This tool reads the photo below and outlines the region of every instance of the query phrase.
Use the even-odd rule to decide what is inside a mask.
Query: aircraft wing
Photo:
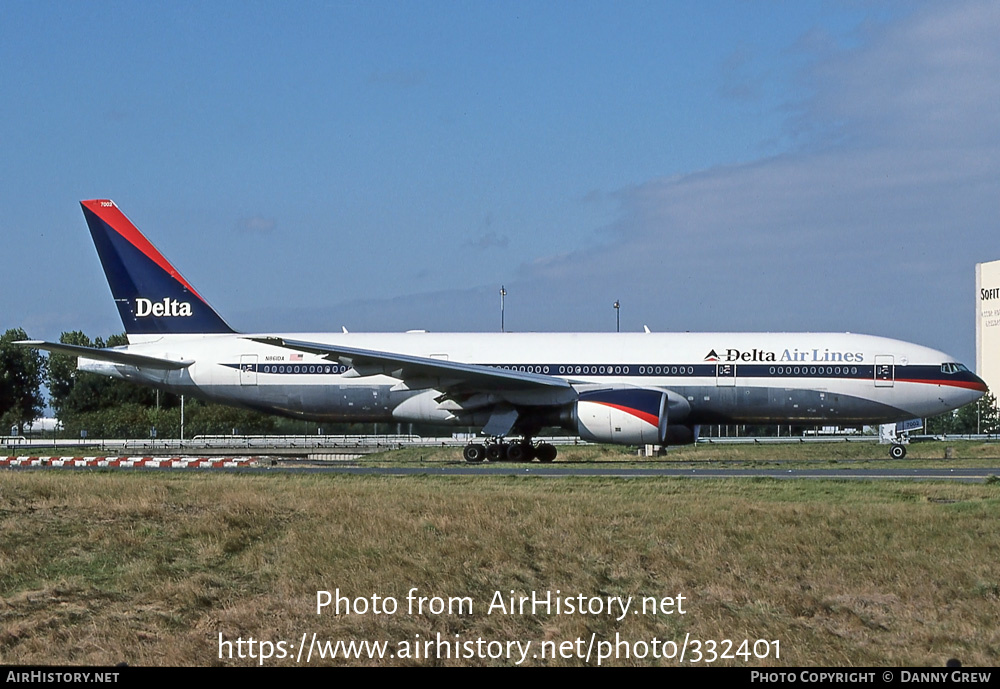
[[[42,341],[20,341],[13,344],[95,360],[127,365],[150,369],[177,370],[189,367],[193,364],[195,360],[173,360],[138,354],[114,348],[105,349]]]
[[[355,376],[386,375],[400,380],[407,389],[433,388],[444,391],[456,391],[494,393],[504,398],[512,393],[520,398],[537,392],[539,398],[538,403],[553,403],[577,398],[570,382],[553,376],[409,355],[273,337],[247,338],[261,343],[322,356],[327,359],[352,367]]]

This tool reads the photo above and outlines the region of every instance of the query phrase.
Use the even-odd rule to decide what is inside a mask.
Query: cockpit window
[[[950,363],[943,363],[941,366],[941,372],[947,374],[953,374],[968,371],[967,367],[960,363],[948,362]]]

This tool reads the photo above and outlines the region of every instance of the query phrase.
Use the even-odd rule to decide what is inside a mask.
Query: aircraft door
[[[726,386],[735,386],[736,382],[736,365],[731,363],[717,363],[717,386],[721,387]]]
[[[874,383],[875,387],[894,387],[894,357],[891,355],[875,355],[874,378]]]
[[[258,355],[241,355],[240,370],[240,386],[257,386],[257,363]]]

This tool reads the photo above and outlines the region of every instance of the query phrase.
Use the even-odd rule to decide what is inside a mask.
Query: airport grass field
[[[1000,462],[1000,442],[954,440],[918,442],[908,445],[907,457],[902,461],[889,458],[888,446],[872,442],[805,442],[745,444],[725,443],[700,443],[696,445],[670,447],[665,454],[655,457],[639,457],[635,450],[620,446],[587,444],[559,446],[556,465],[579,463],[645,466],[695,466],[699,467],[728,466],[765,467],[769,466],[827,468],[850,463],[870,467],[900,467],[923,468],[982,466],[984,460],[993,463]],[[410,466],[415,463],[463,463],[461,447],[413,447],[368,456],[362,462],[380,466]]]
[[[7,471],[0,474],[0,663],[175,665],[306,665],[303,638],[313,649],[310,665],[598,665],[624,665],[708,664],[765,666],[940,666],[953,657],[968,665],[993,665],[1000,651],[1000,485],[927,482],[377,476],[104,471]],[[385,658],[321,658],[337,641],[385,643]],[[352,606],[336,615],[332,602],[317,615],[317,591],[338,591]],[[518,597],[559,599],[564,609],[515,609]],[[956,456],[982,452],[971,445],[955,449]],[[632,597],[626,615],[616,606]]]

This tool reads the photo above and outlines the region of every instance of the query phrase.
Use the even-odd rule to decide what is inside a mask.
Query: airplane
[[[20,342],[34,348],[78,356],[78,369],[245,408],[304,419],[339,422],[405,422],[480,429],[482,438],[466,444],[462,455],[467,462],[555,460],[555,446],[534,440],[544,428],[560,427],[588,441],[629,445],[670,445],[695,443],[704,424],[882,424],[941,414],[977,400],[988,390],[983,380],[948,355],[926,347],[877,336],[842,333],[509,333],[318,333],[237,333],[109,199],[80,202],[128,337],[129,345],[103,349],[40,341]],[[892,445],[891,456],[905,457],[905,445]]]

